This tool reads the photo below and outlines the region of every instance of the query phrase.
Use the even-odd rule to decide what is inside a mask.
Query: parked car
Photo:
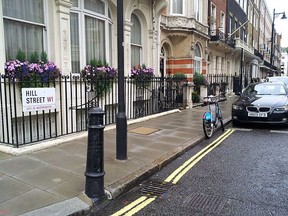
[[[288,76],[274,76],[272,77],[268,77],[264,80],[267,82],[275,82],[280,81],[284,83],[288,86]]]
[[[252,83],[246,87],[237,100],[233,103],[232,108],[232,122],[234,126],[240,123],[260,123],[279,124],[283,124],[288,125],[288,88],[284,83],[280,82],[259,82],[257,83]]]

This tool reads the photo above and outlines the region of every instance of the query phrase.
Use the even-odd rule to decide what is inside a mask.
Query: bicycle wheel
[[[212,122],[210,121],[212,120],[207,120],[203,119],[203,130],[206,138],[211,138],[211,137],[213,134],[214,130],[214,126]]]

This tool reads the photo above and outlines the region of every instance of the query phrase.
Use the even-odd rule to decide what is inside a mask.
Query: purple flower
[[[47,73],[50,78],[58,78],[61,73],[59,67],[57,66],[52,62],[48,62],[44,64],[43,62],[36,63],[22,62],[18,61],[20,60],[10,60],[12,61],[7,61],[4,65],[5,74],[9,77],[13,79],[15,79],[24,80],[28,82],[30,78],[31,80],[29,81],[34,81],[39,77],[43,77],[45,73],[46,75]]]
[[[131,69],[131,78],[134,79],[138,79],[139,81],[142,80],[144,81],[149,79],[151,80],[154,76],[154,69],[149,67],[144,66],[137,68],[135,67]]]
[[[110,66],[94,67],[93,67],[90,65],[86,65],[82,71],[81,71],[83,76],[87,79],[99,80],[108,79],[114,79],[118,76],[117,75],[116,69]]]

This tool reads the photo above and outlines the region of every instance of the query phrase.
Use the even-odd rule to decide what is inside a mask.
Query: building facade
[[[234,74],[232,67],[230,55],[233,51],[233,48],[229,44],[230,41],[226,33],[227,28],[226,24],[227,12],[227,1],[211,0],[210,2],[209,0],[208,19],[209,31],[210,35],[209,48],[208,62],[209,74]]]
[[[189,81],[192,81],[194,72],[198,72],[203,74],[207,74],[207,64],[208,44],[209,38],[207,22],[208,17],[205,11],[208,11],[208,6],[207,1],[202,1],[198,0],[192,1],[175,0],[173,1],[167,1],[167,6],[165,11],[161,14],[160,25],[160,36],[161,52],[160,56],[161,74],[163,76],[170,74],[181,73],[186,75]]]
[[[188,1],[184,0],[150,0],[124,0],[124,47],[125,75],[129,75],[131,67],[144,64],[155,69],[156,75],[165,76],[169,73],[185,73],[192,82],[193,74],[196,70],[203,74],[242,74],[249,77],[266,77],[272,68],[276,71],[280,66],[281,55],[280,48],[281,37],[276,33],[274,42],[275,46],[272,66],[269,61],[271,50],[272,19],[266,4],[265,0],[235,0],[227,1],[211,0],[207,1],[199,0]],[[17,0],[3,0],[0,4],[0,18],[1,33],[0,47],[1,55],[0,62],[3,66],[8,59],[15,59],[19,49],[23,50],[28,58],[33,52],[47,52],[48,58],[58,64],[64,74],[73,73],[80,73],[81,69],[93,59],[100,59],[107,62],[111,65],[117,67],[117,0],[52,0],[26,0],[17,5]]]
[[[89,93],[83,81],[82,86],[76,78],[81,76],[81,70],[92,60],[100,60],[116,68],[118,63],[117,48],[117,0],[112,0],[2,0],[0,4],[0,49],[1,53],[0,62],[3,66],[0,72],[1,76],[0,86],[1,90],[0,105],[3,115],[0,116],[1,121],[0,130],[0,142],[11,144],[29,143],[79,131],[85,130],[87,121],[87,110],[95,97],[95,92]],[[124,38],[124,76],[130,76],[132,67],[144,64],[154,69],[155,76],[159,75],[160,37],[160,17],[162,12],[167,6],[167,2],[163,0],[123,0]],[[31,58],[36,52],[39,56],[42,52],[47,53],[47,59],[56,63],[64,76],[51,86],[55,88],[55,98],[56,102],[55,109],[27,112],[23,112],[22,105],[21,90],[23,86],[19,80],[10,80],[4,77],[4,64],[10,60],[16,60],[20,50],[29,62]],[[114,100],[103,100],[101,105],[107,114],[105,122],[114,121],[117,110],[118,99],[116,87],[108,93]],[[138,113],[136,93],[128,95],[132,105],[127,106],[127,112],[131,115],[127,118],[132,118]],[[156,110],[153,106],[154,100],[150,91],[141,102],[146,103],[150,113]]]
[[[281,76],[288,76],[288,55],[287,50],[286,48],[282,48],[281,51]]]
[[[193,84],[193,77],[196,72],[204,75],[211,84],[210,76],[229,75],[234,77],[233,84],[238,85],[238,89],[227,88],[231,92],[240,91],[254,79],[279,74],[281,66],[281,37],[275,30],[272,38],[272,27],[273,21],[265,0],[123,0],[124,38],[124,76],[130,77],[132,67],[139,67],[144,64],[154,69],[155,76],[165,78],[175,74],[184,74],[188,79],[188,83]],[[118,63],[117,40],[117,0],[1,0],[0,5],[0,64],[4,65],[7,61],[16,59],[20,50],[25,56],[28,61],[36,53],[47,53],[47,58],[58,65],[63,75],[69,75],[69,79],[73,77],[81,77],[81,70],[93,60],[100,60],[116,68]],[[60,87],[56,88],[56,99],[62,101],[54,111],[54,123],[49,110],[37,113],[22,112],[20,91],[0,91],[2,111],[0,130],[3,134],[17,134],[30,142],[45,137],[45,131],[34,139],[30,135],[41,118],[43,127],[50,128],[50,136],[78,131],[86,125],[87,113],[87,108],[81,106],[87,103],[76,95],[84,92],[88,94],[84,87],[79,91],[72,89],[73,84],[76,90],[80,85],[70,80],[65,80],[70,84],[65,85],[66,93],[60,91]],[[131,105],[126,110],[132,115],[136,113],[135,107],[141,103],[150,104],[150,110],[157,111],[160,106],[159,99],[160,88],[154,86],[147,94],[145,100],[137,94],[142,92],[135,90],[135,95],[127,93],[126,97],[131,96]],[[111,116],[113,120],[117,111],[118,98],[115,92],[110,94],[117,100],[105,105],[107,109],[113,110]],[[1,75],[1,89],[14,86]],[[65,101],[68,114],[59,114]],[[58,133],[56,129],[61,128],[64,123],[70,127]],[[191,92],[187,93],[185,101],[191,101]],[[44,121],[45,116],[49,117],[49,121]],[[5,73],[3,66],[0,75]],[[12,125],[8,130],[6,125]],[[7,142],[8,137],[2,139]]]
[[[0,43],[1,57],[1,64],[4,65],[5,61],[16,58],[17,52],[21,49],[26,54],[27,58],[35,51],[39,53],[44,51],[48,54],[48,58],[58,64],[64,74],[74,73],[78,74],[91,59],[98,59],[104,61],[117,68],[117,2],[112,0],[29,0],[21,1],[19,5],[16,0],[3,0],[0,4],[1,30],[1,39]],[[143,64],[154,68],[158,71],[159,64],[158,60],[159,52],[159,18],[162,11],[166,6],[166,0],[155,0],[151,1],[147,0],[124,0],[123,5],[124,9],[123,13],[124,19],[125,75],[129,75],[131,67]]]

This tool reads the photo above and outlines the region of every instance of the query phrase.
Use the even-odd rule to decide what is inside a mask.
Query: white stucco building
[[[4,0],[0,2],[0,32],[1,36],[0,47],[1,54],[0,63],[2,66],[8,59],[15,59],[17,53],[19,49],[23,50],[26,54],[27,59],[36,50],[39,54],[43,51],[47,52],[49,60],[53,61],[60,66],[63,74],[74,73],[79,73],[82,68],[92,59],[99,59],[107,62],[117,68],[117,0],[25,0],[21,1],[11,0]],[[123,0],[124,29],[125,75],[129,74],[129,72],[132,66],[145,63],[148,66],[153,67],[157,72],[158,64],[158,57],[160,53],[159,34],[159,18],[162,11],[166,6],[166,0]]]

